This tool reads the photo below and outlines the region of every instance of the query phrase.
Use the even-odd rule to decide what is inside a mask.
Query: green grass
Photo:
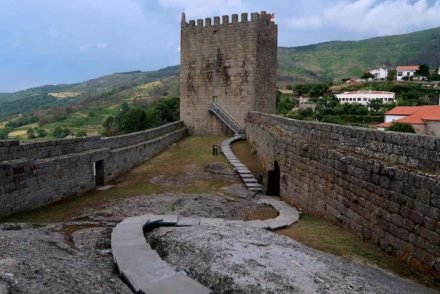
[[[147,195],[168,192],[201,193],[220,193],[224,187],[229,185],[230,183],[215,177],[203,178],[194,177],[194,181],[183,186],[164,184],[153,184],[149,181],[157,176],[161,176],[171,179],[187,173],[191,173],[204,168],[209,162],[218,162],[227,163],[226,159],[222,156],[212,156],[211,149],[213,144],[219,144],[226,138],[222,137],[188,137],[171,147],[152,159],[110,182],[114,187],[106,191],[91,191],[82,195],[71,197],[48,206],[5,219],[6,222],[28,222],[41,223],[60,222],[70,217],[77,215],[83,208],[90,207],[95,207],[109,200],[141,195]]]
[[[364,241],[361,237],[327,221],[315,217],[304,215],[297,224],[286,229],[280,230],[277,233],[290,237],[310,247],[326,252],[340,256],[369,263],[390,271],[402,277],[408,278],[440,291],[440,285],[416,272],[401,262],[396,258],[388,255],[382,251],[372,243],[368,241]]]
[[[234,153],[247,168],[253,173],[259,175],[264,175],[264,169],[256,153],[252,152],[252,148],[248,141],[247,140],[243,140],[241,141],[235,142],[232,146],[232,150]]]

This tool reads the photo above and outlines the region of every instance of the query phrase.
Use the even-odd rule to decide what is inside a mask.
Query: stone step
[[[262,185],[257,183],[245,183],[245,185],[249,188],[262,188]]]
[[[210,289],[204,286],[190,278],[182,274],[177,274],[167,278],[151,284],[149,284],[149,288],[144,290],[144,293],[149,294],[207,294],[212,292]]]
[[[200,221],[200,225],[213,225],[213,226],[217,225],[221,225],[224,221],[224,219],[220,218],[201,218]]]
[[[159,222],[162,224],[170,225],[174,225],[177,224],[178,220],[178,215],[155,215],[150,218],[149,222]]]
[[[243,179],[244,183],[247,184],[252,184],[250,183],[258,184],[258,181],[255,179],[250,178],[247,178]]]
[[[191,226],[200,225],[200,218],[196,218],[186,217],[179,216],[177,224],[177,226]]]

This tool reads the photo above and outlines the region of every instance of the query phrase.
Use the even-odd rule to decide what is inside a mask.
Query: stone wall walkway
[[[256,192],[260,192],[263,191],[263,187],[257,180],[250,170],[236,157],[231,148],[230,145],[235,142],[243,139],[243,135],[236,135],[222,142],[221,147],[222,152],[230,163],[238,173],[245,185],[248,190]]]
[[[206,225],[213,226],[221,226],[231,224],[243,224],[262,229],[275,230],[289,226],[293,224],[299,220],[299,214],[297,210],[283,202],[269,197],[261,197],[257,202],[269,205],[278,211],[279,215],[275,219],[250,221],[234,220],[226,220],[219,218],[210,218],[186,217],[175,215],[145,215],[126,218],[114,228],[111,237],[111,245],[114,261],[117,265],[120,273],[135,293],[187,294],[196,294],[211,293],[211,290],[200,284],[196,281],[190,278],[183,272],[178,272],[170,265],[161,259],[155,250],[146,242],[144,234],[145,232],[161,226],[202,226]]]

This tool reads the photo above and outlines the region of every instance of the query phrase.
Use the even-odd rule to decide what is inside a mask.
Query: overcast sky
[[[271,0],[88,0],[0,0],[0,92],[9,92],[38,85],[79,82],[113,72],[137,70],[153,70],[179,63],[179,35],[180,13],[185,10],[188,19],[204,18],[218,15],[266,10],[275,13],[279,29],[279,46],[295,46],[334,40],[357,40],[370,37],[411,32],[440,26],[440,0]]]

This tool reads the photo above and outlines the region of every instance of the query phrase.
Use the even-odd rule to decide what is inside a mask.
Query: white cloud
[[[440,0],[435,0],[431,5],[425,0],[410,1],[412,0],[387,0],[383,1],[373,0],[358,0],[354,1],[340,1],[331,7],[326,9],[319,15],[305,17],[290,21],[290,28],[295,29],[312,29],[332,26],[344,30],[364,34],[382,35],[397,34],[433,27],[440,26]]]
[[[322,23],[323,23],[321,18],[316,16],[309,16],[311,17],[307,17],[295,19],[290,21],[288,26],[294,29],[302,29],[313,28],[317,28],[321,27]]]
[[[328,22],[334,22],[341,26],[351,30],[363,33],[366,32],[371,32],[379,34],[391,34],[404,33],[411,30],[426,28],[428,26],[435,26],[440,25],[440,2],[436,1],[433,5],[429,5],[426,0],[421,0],[413,2],[408,0],[389,0],[378,3],[373,0],[359,0],[352,3],[342,3],[330,9],[325,12],[325,17]]]
[[[244,10],[244,5],[242,0],[208,0],[210,1],[202,0],[159,0],[160,5],[165,8],[179,9],[185,12],[189,18],[205,17],[213,15],[229,14]]]

